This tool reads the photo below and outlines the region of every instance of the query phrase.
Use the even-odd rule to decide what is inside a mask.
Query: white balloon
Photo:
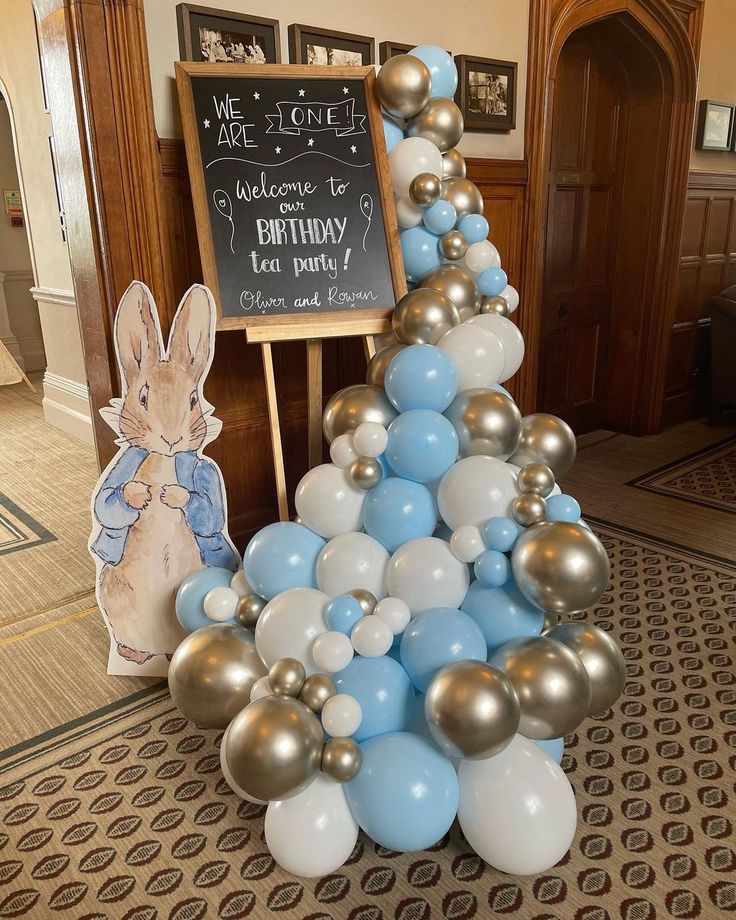
[[[403,632],[406,627],[409,623],[411,618],[411,612],[408,606],[403,600],[393,597],[386,597],[379,601],[374,609],[373,615],[380,618],[386,622],[394,635],[398,635]]]
[[[236,783],[229,769],[225,755],[227,744],[226,744],[230,726],[228,726],[222,738],[220,746],[220,764],[223,775],[230,788],[241,798],[256,804],[267,804],[264,800],[257,799],[249,794]],[[258,680],[257,683],[261,680],[267,680],[267,676]]]
[[[450,546],[451,550],[457,559],[465,563],[473,563],[479,555],[485,551],[485,546],[480,531],[476,525],[463,525],[453,532],[450,541]]]
[[[344,470],[333,464],[322,464],[308,471],[298,485],[295,495],[295,504],[297,513],[305,525],[323,537],[329,539],[343,533],[360,530],[362,526],[362,510],[366,492],[353,486]]]
[[[469,321],[452,328],[439,339],[437,345],[453,359],[458,373],[458,391],[474,388],[487,388],[499,382],[505,365],[505,357],[502,342],[494,333],[484,328],[471,328]]]
[[[416,205],[408,196],[396,199],[396,212],[398,225],[400,229],[408,229],[417,226],[422,223],[424,211]]]
[[[242,568],[241,567],[233,576],[230,583],[230,586],[235,593],[240,597],[247,596],[256,593],[254,589],[248,581]]]
[[[359,455],[374,458],[378,457],[385,452],[388,442],[388,436],[387,429],[381,424],[374,422],[364,422],[356,428],[353,435],[355,448]]]
[[[413,614],[435,607],[459,608],[467,592],[469,584],[469,575],[467,566],[454,557],[447,542],[435,537],[424,537],[406,542],[392,556],[388,566],[387,583],[389,594],[402,600],[408,605]]]
[[[336,673],[344,669],[349,664],[353,657],[353,645],[350,637],[338,631],[329,631],[319,636],[315,639],[311,649],[313,659],[319,671],[329,673]]]
[[[324,617],[324,610],[331,597],[316,589],[300,587],[286,590],[275,596],[265,607],[258,619],[255,631],[255,642],[257,651],[265,665],[269,667],[280,658],[289,657],[299,660],[304,666],[308,675],[319,671],[312,657],[311,648],[315,638],[329,630]]]
[[[443,476],[438,493],[438,503],[441,516],[447,525],[455,531],[465,525],[480,525],[493,516],[508,516],[510,503],[519,494],[517,484],[518,467],[495,458],[483,456],[472,456],[460,460]],[[389,593],[392,585],[389,578]]]
[[[518,308],[520,299],[517,291],[512,285],[507,285],[501,293],[500,296],[505,299],[509,307],[509,312],[512,313]]]
[[[531,740],[517,734],[505,749],[495,756],[481,760],[463,760],[459,769],[460,799],[458,813],[460,826],[471,847],[492,867],[514,875],[530,875],[545,871],[557,864],[570,847],[575,833],[577,816],[575,798],[570,784],[560,766]]]
[[[419,137],[410,137],[402,140],[393,148],[389,155],[389,163],[393,186],[395,194],[400,198],[407,197],[411,183],[415,177],[421,173],[430,173],[442,178],[443,163],[442,155],[438,148],[429,140]]]
[[[216,622],[224,622],[233,618],[237,610],[239,599],[237,592],[230,587],[226,586],[217,586],[209,591],[205,596],[203,602],[203,606],[204,612],[208,618]]]
[[[362,709],[356,698],[348,694],[336,694],[327,700],[322,710],[321,719],[324,730],[332,737],[348,737],[354,734],[360,726],[362,719]]]
[[[353,432],[348,432],[337,437],[330,445],[330,456],[334,464],[343,469],[348,468],[351,464],[359,455],[355,449],[353,439]]]
[[[501,266],[501,260],[497,249],[490,240],[485,239],[469,245],[465,255],[465,264],[470,271],[475,274],[479,274],[488,268]]]
[[[521,366],[525,350],[524,340],[521,332],[513,321],[497,314],[478,314],[467,321],[469,325],[481,326],[490,330],[500,339],[504,349],[505,360],[502,375],[499,382],[503,382],[511,378]]]
[[[359,828],[348,806],[343,788],[324,774],[318,774],[314,781],[303,791],[285,800],[269,802],[265,818],[265,839],[272,856],[283,869],[296,876],[316,878],[333,873],[348,860],[356,844]]]
[[[361,532],[339,534],[327,543],[318,556],[316,568],[316,579],[319,589],[334,597],[357,588],[368,590],[378,599],[386,596],[386,571],[389,560],[389,552],[371,536]]]
[[[268,696],[274,695],[270,685],[268,675],[258,678],[253,684],[250,695],[250,701],[253,702],[258,699]]]
[[[364,617],[356,623],[351,632],[350,639],[352,646],[356,653],[364,657],[379,657],[385,655],[389,650],[393,643],[394,634],[390,626],[381,618],[374,615]]]

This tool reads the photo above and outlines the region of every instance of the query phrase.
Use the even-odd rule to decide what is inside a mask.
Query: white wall
[[[287,26],[293,22],[372,36],[379,42],[386,40],[398,43],[438,44],[456,54],[461,53],[518,62],[517,129],[507,134],[466,133],[460,145],[461,151],[467,156],[521,159],[525,153],[523,133],[528,29],[528,0],[454,0],[450,2],[429,0],[309,0],[224,0],[221,5],[225,9],[278,19],[280,23],[282,62],[288,62]],[[156,122],[161,137],[180,137],[182,133],[177,108],[172,63],[179,58],[175,8],[178,0],[144,0]],[[207,5],[221,6],[216,2]]]

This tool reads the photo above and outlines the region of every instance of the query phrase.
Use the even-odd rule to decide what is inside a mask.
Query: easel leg
[[[308,459],[310,469],[322,463],[322,405],[323,397],[322,374],[322,341],[315,339],[308,339],[306,343],[307,351],[308,422]]]
[[[265,342],[261,344],[270,428],[279,516],[281,521],[287,521],[289,516],[285,474],[283,452],[280,429],[271,343]]]
[[[370,335],[364,337],[364,348],[367,364],[372,359],[376,352],[375,337]]]

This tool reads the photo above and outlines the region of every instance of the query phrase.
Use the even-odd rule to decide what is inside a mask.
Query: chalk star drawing
[[[208,119],[204,119],[203,124],[204,128],[209,128],[210,126],[210,120]]]
[[[314,140],[313,138],[309,138],[308,142],[308,146],[310,146],[310,147],[314,145]]]
[[[260,98],[260,93],[256,91],[256,92],[253,93],[253,96],[254,100],[259,100]]]
[[[281,148],[282,147],[279,146],[275,147],[275,152],[278,154],[282,153],[281,152]]]
[[[218,212],[229,221],[231,227],[230,248],[232,253],[235,254],[235,250],[233,245],[235,229],[233,219],[232,202],[227,192],[221,189],[216,189],[213,194],[213,198],[215,206]]]
[[[355,145],[351,145],[351,149],[350,147],[352,153],[356,153],[357,152],[357,148]]]
[[[348,94],[349,90],[349,88],[347,87],[343,87],[342,90],[343,94]]]
[[[300,97],[304,97],[305,95],[305,90],[303,89],[299,89],[298,94]]]
[[[361,196],[360,203],[360,209],[367,221],[367,225],[363,237],[362,245],[364,251],[367,251],[366,244],[366,238],[370,228],[372,220],[373,206],[373,200],[371,194],[365,193]]]

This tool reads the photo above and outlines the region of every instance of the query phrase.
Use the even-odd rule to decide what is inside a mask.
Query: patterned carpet
[[[489,868],[472,853],[456,828],[432,850],[413,854],[387,852],[361,836],[348,866],[321,880],[297,880],[277,868],[263,842],[263,808],[238,800],[222,780],[217,750],[221,733],[197,729],[176,713],[164,688],[157,684],[5,751],[0,760],[0,917],[75,917],[135,920],[266,917],[272,913],[302,920],[467,920],[493,913],[532,920],[654,920],[658,918],[712,918],[736,911],[736,858],[733,847],[733,777],[736,760],[736,679],[732,660],[736,627],[736,566],[730,561],[590,519],[604,541],[612,561],[612,587],[591,617],[620,641],[629,666],[626,692],[613,711],[586,723],[567,740],[564,765],[577,795],[579,824],[573,847],[560,865],[538,877],[511,878]]]

